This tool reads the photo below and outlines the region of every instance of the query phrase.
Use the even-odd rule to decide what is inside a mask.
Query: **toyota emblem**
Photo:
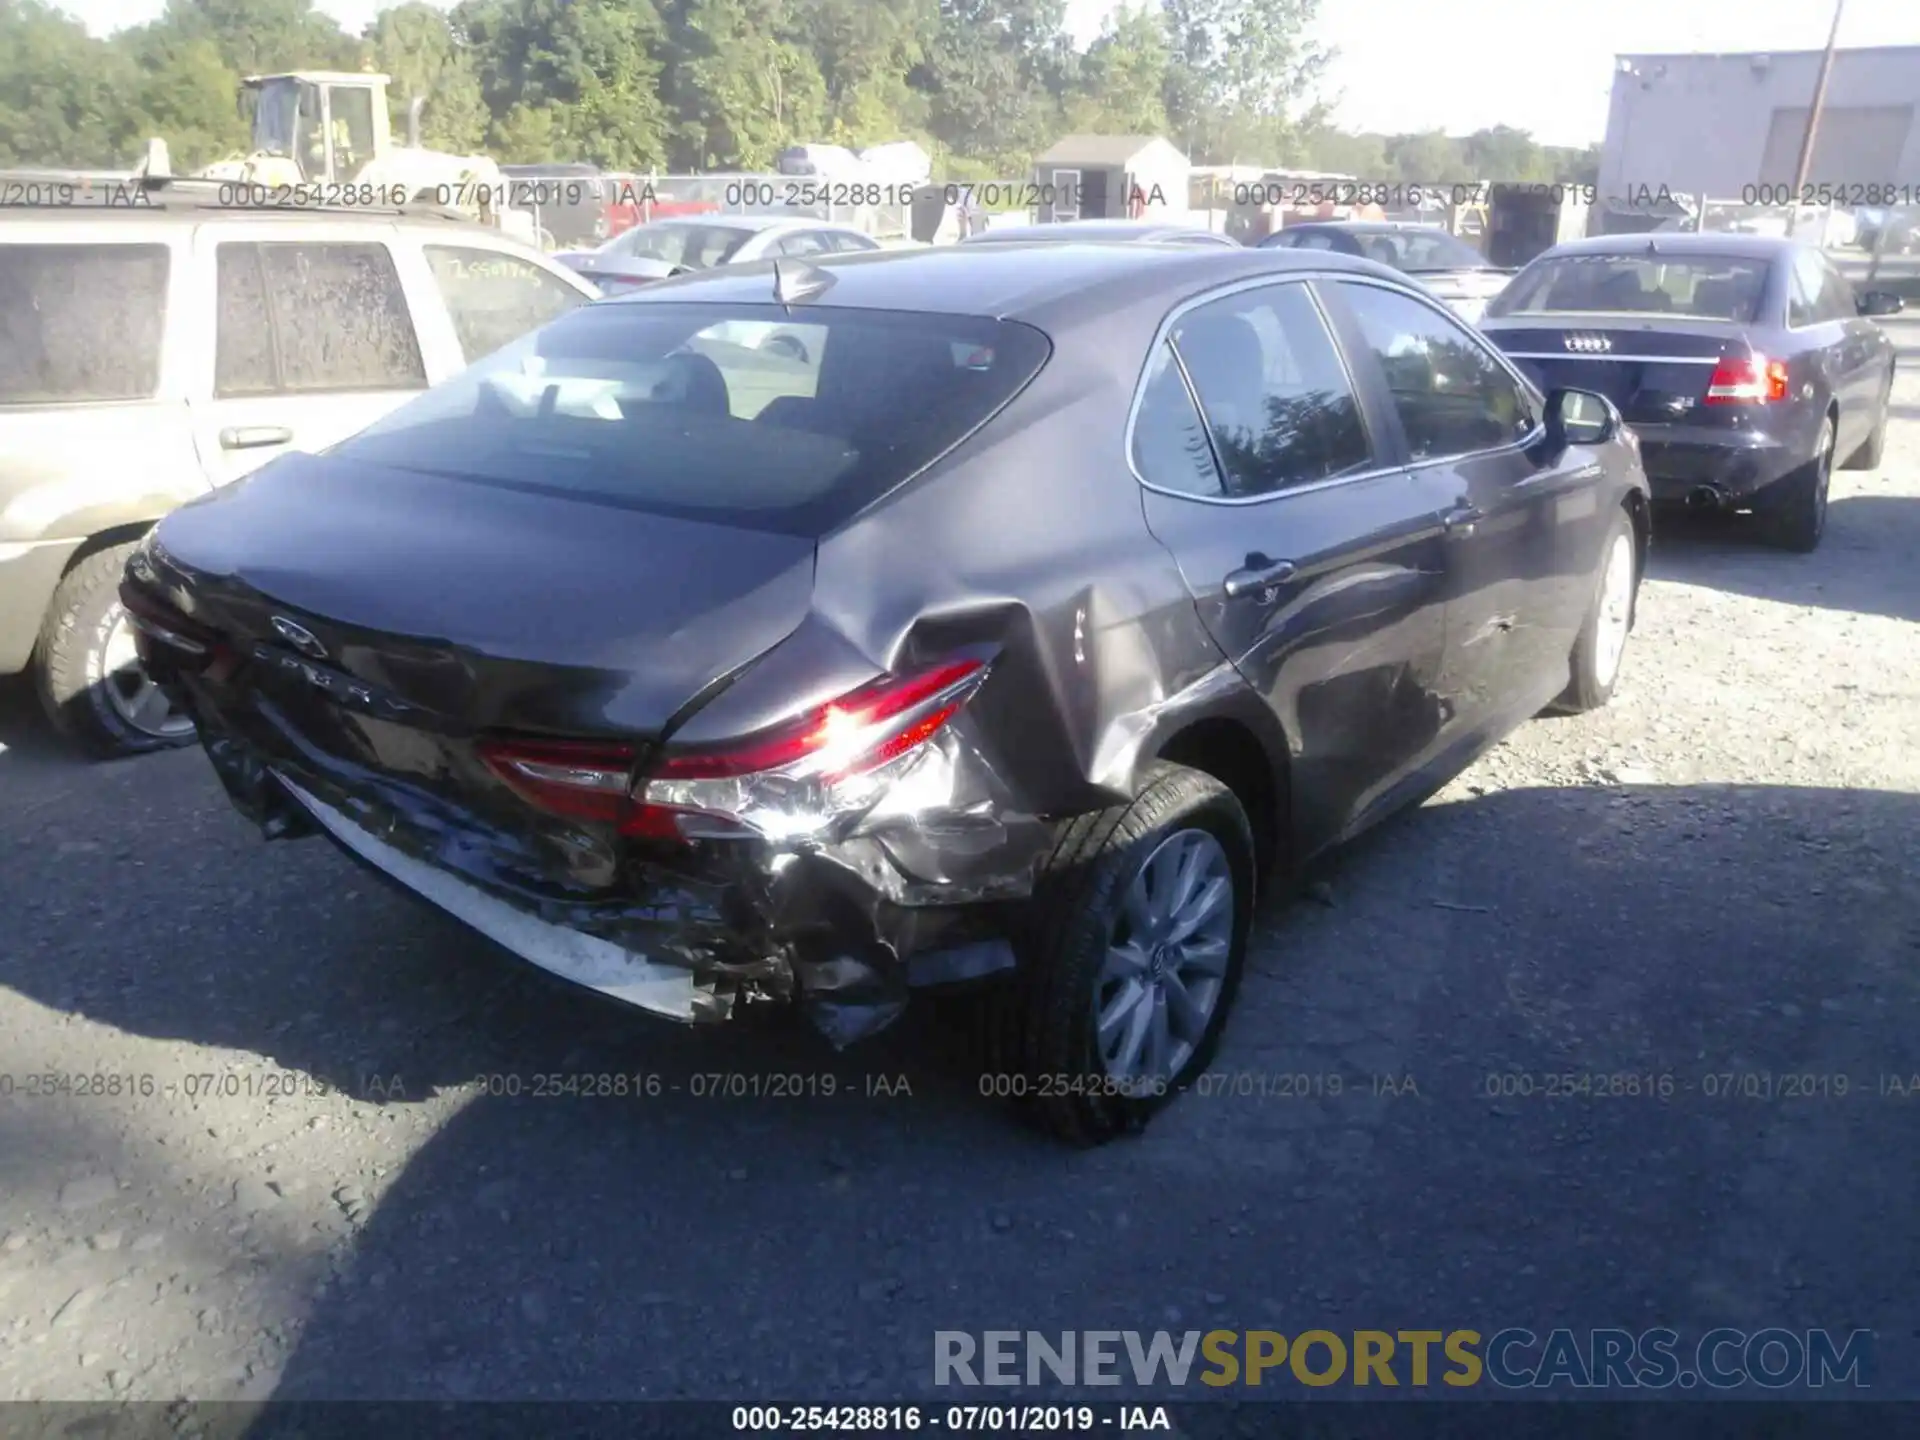
[[[327,654],[325,646],[305,627],[283,616],[276,615],[271,618],[271,627],[278,636],[299,651],[312,659],[325,659]]]

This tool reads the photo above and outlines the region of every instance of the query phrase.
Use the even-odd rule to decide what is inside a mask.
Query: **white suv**
[[[491,229],[454,220],[386,212],[222,209],[206,197],[163,197],[149,208],[12,210],[0,222],[0,676],[33,668],[44,705],[58,726],[98,754],[131,753],[185,742],[194,732],[142,673],[116,592],[125,555],[144,531],[174,506],[244,476],[287,449],[320,450],[356,432],[405,400],[595,294],[572,272]]]

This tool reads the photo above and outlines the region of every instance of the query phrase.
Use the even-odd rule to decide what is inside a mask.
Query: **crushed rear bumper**
[[[511,834],[403,777],[364,771],[337,756],[302,747],[266,713],[224,697],[218,684],[169,672],[164,653],[150,656],[172,695],[197,721],[203,746],[234,806],[271,840],[324,834],[346,853],[545,971],[656,1015],[693,1023],[725,1021],[746,1003],[795,1005],[834,1045],[847,1045],[884,1029],[904,1011],[911,990],[983,979],[1015,967],[1013,919],[1052,840],[1053,826],[1017,810],[993,768],[957,723],[926,744],[885,802],[802,845],[739,839],[673,843],[619,840],[588,827],[541,823],[526,834]]]

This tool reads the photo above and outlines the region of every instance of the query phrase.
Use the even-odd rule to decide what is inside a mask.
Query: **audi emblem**
[[[1604,353],[1610,351],[1612,347],[1611,339],[1605,335],[1577,333],[1563,336],[1563,344],[1567,350],[1578,353]]]

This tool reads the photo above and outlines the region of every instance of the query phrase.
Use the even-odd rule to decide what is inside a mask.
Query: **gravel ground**
[[[288,1396],[887,1397],[928,1391],[935,1329],[1560,1327],[1867,1326],[1878,1332],[1878,1391],[1918,1395],[1915,1194],[1920,1192],[1920,875],[1920,325],[1903,325],[1897,428],[1881,471],[1837,474],[1829,539],[1814,557],[1774,554],[1719,526],[1664,531],[1616,702],[1599,716],[1530,724],[1432,802],[1328,864],[1305,902],[1269,908],[1217,1072],[1224,1094],[1186,1097],[1135,1142],[1068,1154],[1006,1122],[927,1018],[839,1060],[802,1034],[686,1035],[546,983],[454,924],[374,885],[323,843],[266,846],[231,812],[197,752],[86,767],[51,746],[18,685],[0,696],[0,1069],[14,1077],[0,1104],[0,1396],[67,1399]],[[1488,1094],[1489,1075],[1670,1075],[1668,1098]],[[661,1094],[617,1099],[485,1094],[545,1072],[660,1076]],[[696,1075],[835,1075],[835,1096],[695,1098]],[[1732,1098],[1707,1092],[1756,1075],[1810,1075],[1812,1096]],[[118,1076],[117,1094],[29,1094],[38,1073]],[[1306,1098],[1280,1096],[1277,1075],[1308,1076]]]

